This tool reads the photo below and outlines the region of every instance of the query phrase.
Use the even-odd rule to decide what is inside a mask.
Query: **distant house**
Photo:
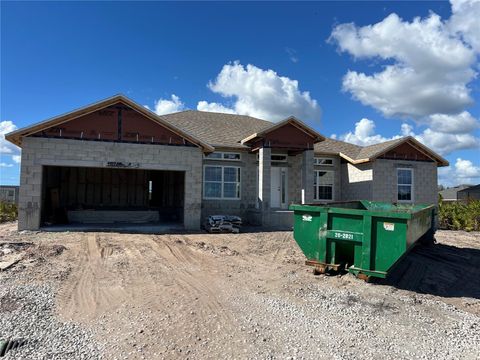
[[[458,192],[468,188],[472,186],[468,185],[463,184],[455,187],[447,188],[439,192],[444,202],[455,201],[457,201],[457,194]]]
[[[468,187],[464,189],[457,192],[457,199],[460,200],[480,200],[480,184],[474,186]]]
[[[240,215],[250,223],[268,226],[290,226],[293,216],[287,210],[290,203],[320,203],[357,199],[378,201],[437,204],[437,167],[448,166],[448,161],[410,136],[369,146],[361,146],[326,138],[293,116],[276,123],[247,116],[196,111],[185,111],[160,116],[120,94],[94,104],[7,134],[6,139],[22,148],[19,229],[37,229],[43,224],[68,222],[87,223],[133,223],[148,222],[169,224],[174,222],[188,229],[199,229],[202,219],[215,214]]]
[[[3,201],[18,204],[19,194],[19,186],[9,185],[0,185],[0,201]]]

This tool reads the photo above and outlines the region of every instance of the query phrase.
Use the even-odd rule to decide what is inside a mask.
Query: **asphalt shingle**
[[[240,143],[241,140],[257,132],[259,132],[273,125],[272,122],[267,121],[248,116],[240,115],[206,112],[190,110],[160,116],[164,119],[164,120],[205,142],[213,146],[222,147],[226,147],[249,148]]]

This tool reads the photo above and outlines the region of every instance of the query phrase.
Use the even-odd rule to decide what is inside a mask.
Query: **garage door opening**
[[[184,193],[185,173],[181,171],[105,168],[65,167],[46,166],[43,169],[42,194],[42,215],[41,220],[43,226],[73,224],[183,224],[184,208]]]

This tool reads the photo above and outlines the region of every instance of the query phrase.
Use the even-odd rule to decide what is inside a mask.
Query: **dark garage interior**
[[[185,173],[180,171],[147,170],[141,169],[69,167],[45,166],[43,170],[42,193],[42,224],[47,226],[58,224],[108,224],[183,223]]]

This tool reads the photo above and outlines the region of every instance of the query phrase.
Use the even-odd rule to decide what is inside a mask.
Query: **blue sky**
[[[480,81],[474,74],[479,71],[479,41],[475,26],[464,28],[471,16],[480,15],[478,3],[454,3],[453,16],[450,2],[369,2],[245,3],[83,2],[1,2],[1,91],[0,116],[3,132],[28,125],[116,94],[121,93],[159,113],[189,108],[246,113],[276,121],[293,113],[324,134],[360,144],[368,144],[407,134],[413,134],[446,157],[452,165],[441,172],[440,182],[451,185],[464,182],[480,182],[479,118],[480,114]],[[18,150],[3,141],[0,163],[0,184],[15,184],[19,182]],[[439,56],[436,47],[445,41],[449,56]],[[439,40],[429,45],[430,38]],[[436,91],[451,86],[446,92]]]

